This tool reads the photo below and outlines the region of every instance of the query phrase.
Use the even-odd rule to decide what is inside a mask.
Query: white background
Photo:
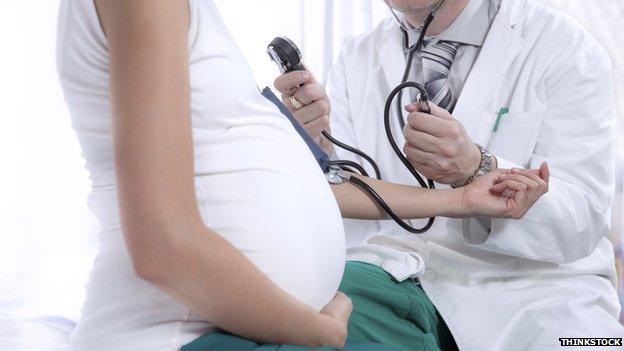
[[[94,240],[99,226],[86,207],[86,196],[89,190],[89,182],[57,80],[55,62],[56,15],[59,0],[34,0],[22,1],[0,0],[0,314],[20,316],[56,313],[76,320],[83,297],[82,287],[87,277],[93,255],[97,249]],[[381,0],[262,0],[216,0],[256,74],[259,85],[270,85],[277,72],[265,53],[266,44],[276,35],[288,35],[303,48],[308,65],[320,79],[324,78],[341,45],[351,37],[370,28],[388,13]],[[616,64],[616,74],[620,111],[624,111],[624,71],[624,35],[624,7],[620,0],[598,0],[594,1],[552,0],[579,18],[610,51]]]

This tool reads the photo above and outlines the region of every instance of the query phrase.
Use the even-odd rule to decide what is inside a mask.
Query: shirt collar
[[[490,15],[489,6],[489,1],[485,0],[469,0],[465,8],[450,26],[437,36],[433,37],[426,37],[427,44],[444,41],[456,42],[462,44],[475,46],[479,47],[483,45],[490,28],[492,19]],[[420,29],[413,29],[408,31],[408,37],[410,46],[414,45],[417,41],[420,34]],[[408,28],[414,28],[403,19],[403,21]]]

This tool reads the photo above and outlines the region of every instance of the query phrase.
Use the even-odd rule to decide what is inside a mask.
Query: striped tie
[[[448,78],[453,61],[457,53],[459,44],[453,42],[441,41],[423,48],[421,54],[424,84],[430,101],[443,108],[452,111],[454,103],[453,95],[448,82]]]

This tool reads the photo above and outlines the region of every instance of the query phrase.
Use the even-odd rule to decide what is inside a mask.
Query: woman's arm
[[[426,218],[436,216],[450,216],[458,211],[461,194],[455,189],[432,190],[419,187],[395,184],[357,175],[351,175],[362,180],[373,188],[388,204],[399,217],[406,219]],[[343,217],[347,218],[371,220],[380,219],[388,219],[389,217],[366,192],[350,182],[331,186],[337,200]]]
[[[103,27],[108,37],[110,60],[111,96],[115,162],[123,232],[137,275],[149,281],[217,326],[235,334],[263,342],[299,344],[313,346],[329,345],[339,347],[344,343],[349,302],[340,296],[338,306],[330,307],[324,314],[318,313],[278,288],[238,250],[220,236],[203,225],[197,206],[194,187],[193,150],[190,115],[190,102],[188,40],[189,13],[187,0],[97,0],[97,5]]]
[[[437,190],[424,189],[419,187],[393,184],[357,175],[351,175],[364,181],[377,192],[400,218],[408,219],[425,218],[438,216],[453,217],[472,217],[479,216],[495,218],[522,218],[538,199],[548,191],[549,169],[547,164],[543,164],[539,170],[498,170],[485,175],[474,182],[462,188]],[[348,182],[338,185],[332,185],[332,189],[340,207],[343,217],[358,219],[388,219],[387,215],[368,194],[352,183]]]

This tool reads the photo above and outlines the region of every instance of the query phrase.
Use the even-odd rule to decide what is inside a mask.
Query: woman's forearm
[[[459,189],[431,190],[413,186],[393,184],[366,177],[352,175],[364,181],[374,189],[388,204],[399,217],[406,219],[429,218],[427,217],[441,216],[456,217],[461,211],[460,201],[461,197]],[[355,219],[385,219],[390,218],[373,199],[364,191],[349,181],[339,185],[332,185],[332,189],[340,207],[343,217]]]
[[[158,262],[154,262],[151,268],[144,268],[141,275],[146,279],[220,328],[237,335],[261,342],[283,344],[293,344],[317,347],[329,345],[339,345],[343,336],[335,333],[332,327],[333,320],[309,307],[283,291],[268,278],[237,249],[219,235],[205,228],[201,228],[192,233],[178,235],[176,239],[164,241],[165,245],[159,245]]]

